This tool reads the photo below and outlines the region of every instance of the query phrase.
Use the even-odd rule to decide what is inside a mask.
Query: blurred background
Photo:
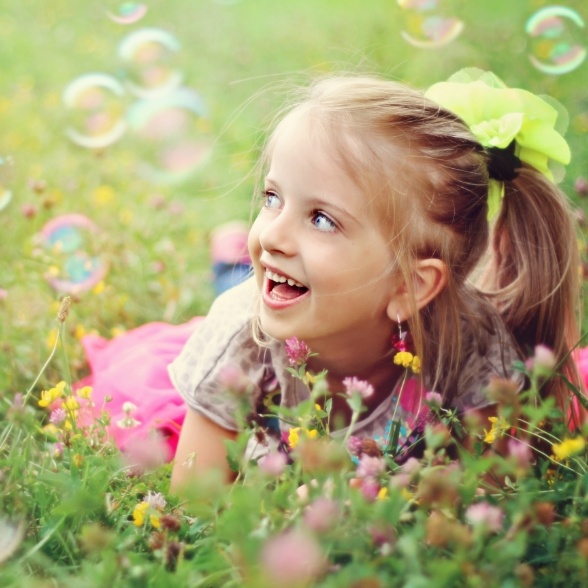
[[[66,327],[67,358],[53,363],[44,377],[49,383],[62,378],[67,364],[77,378],[86,372],[79,339],[91,331],[108,337],[148,321],[181,322],[206,311],[213,297],[208,250],[210,230],[221,222],[237,219],[249,222],[255,179],[255,164],[270,121],[294,84],[307,83],[313,76],[339,71],[375,73],[423,88],[468,65],[493,71],[509,85],[553,95],[569,112],[568,138],[574,155],[562,185],[574,203],[583,223],[588,171],[588,34],[588,2],[572,0],[555,5],[539,0],[185,0],[148,0],[140,3],[109,0],[3,0],[0,12],[0,396],[27,389],[47,357],[56,335],[55,315],[62,297],[68,293],[75,299]]]

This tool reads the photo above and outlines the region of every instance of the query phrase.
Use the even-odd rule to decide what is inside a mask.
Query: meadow
[[[230,453],[241,475],[235,487],[226,488],[213,479],[203,480],[185,504],[168,494],[169,465],[157,463],[135,472],[104,435],[106,414],[90,428],[73,420],[68,430],[47,429],[49,412],[39,403],[43,391],[59,390],[72,399],[71,384],[89,373],[80,340],[92,332],[108,338],[153,320],[178,324],[206,312],[214,297],[208,247],[211,232],[220,222],[251,219],[258,155],[272,118],[296,85],[331,72],[373,73],[424,88],[467,66],[493,71],[508,85],[555,97],[569,111],[567,137],[573,156],[561,184],[577,210],[584,253],[585,197],[588,193],[588,59],[566,68],[548,56],[553,37],[539,42],[525,30],[531,16],[550,4],[541,0],[430,1],[433,32],[419,30],[425,16],[404,0],[362,0],[151,0],[140,4],[109,0],[5,0],[0,13],[0,586],[275,586],[412,586],[490,586],[579,586],[588,583],[588,469],[583,430],[573,440],[558,426],[545,433],[545,419],[557,419],[557,409],[548,403],[532,410],[501,397],[501,419],[521,412],[550,449],[532,463],[524,450],[501,459],[475,456],[451,465],[447,429],[458,426],[452,414],[439,411],[439,428],[429,431],[428,452],[414,469],[378,471],[378,490],[348,487],[356,466],[327,433],[301,441],[291,467],[265,470],[240,462],[241,438]],[[585,1],[565,1],[563,49],[588,44],[582,22],[588,20]],[[477,489],[489,467],[499,468],[509,481],[503,489],[488,489],[485,501],[477,502]],[[68,252],[51,247],[52,238],[64,227],[85,238]],[[310,405],[295,414],[310,432],[325,411]],[[539,360],[528,367],[534,395],[548,373]],[[482,436],[505,433],[499,424],[468,423]],[[297,486],[318,479],[305,500],[298,499]],[[161,120],[175,129],[170,137],[162,131]],[[63,301],[66,295],[72,300],[66,317]],[[291,559],[309,564],[292,566]]]

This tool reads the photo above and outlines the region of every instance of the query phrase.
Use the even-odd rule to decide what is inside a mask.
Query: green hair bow
[[[466,68],[451,76],[448,81],[435,84],[424,93],[427,97],[462,118],[483,147],[505,149],[515,140],[515,155],[522,161],[530,165],[552,181],[556,181],[552,168],[568,164],[571,157],[569,146],[562,135],[567,125],[567,113],[564,107],[551,97],[541,97],[522,89],[508,88],[495,74],[474,68]],[[493,217],[498,211],[504,191],[503,183],[491,179],[489,189],[489,218]]]

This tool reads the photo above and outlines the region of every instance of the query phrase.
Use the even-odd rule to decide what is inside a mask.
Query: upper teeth
[[[271,280],[278,283],[287,283],[291,286],[295,286],[301,288],[305,286],[291,278],[287,278],[283,276],[266,269],[266,276]]]

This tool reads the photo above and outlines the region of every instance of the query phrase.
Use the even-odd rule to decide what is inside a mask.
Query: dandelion
[[[484,441],[485,443],[492,444],[497,438],[501,438],[512,426],[501,416],[497,417],[492,416],[487,418],[492,424],[490,431],[483,430],[485,434]]]
[[[364,400],[370,398],[374,392],[374,388],[367,381],[359,379],[355,377],[346,377],[342,382],[345,388],[346,395],[352,396],[357,393],[361,396]]]
[[[581,437],[572,438],[564,439],[561,443],[552,445],[552,450],[557,459],[561,461],[584,450],[585,446],[585,440]]]
[[[304,342],[299,340],[295,337],[292,337],[285,340],[285,348],[289,361],[290,366],[295,367],[300,366],[306,363],[311,353],[310,349]]]

